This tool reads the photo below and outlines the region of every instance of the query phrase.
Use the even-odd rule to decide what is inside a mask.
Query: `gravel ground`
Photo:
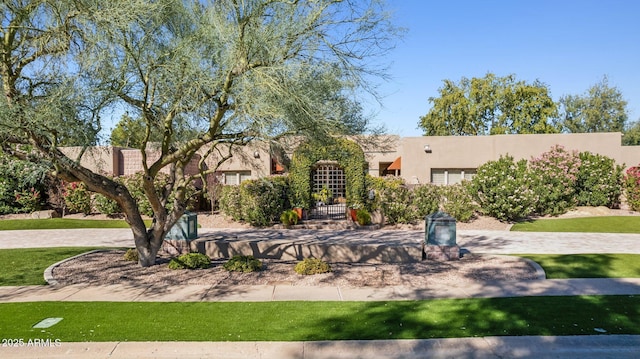
[[[202,270],[172,270],[167,267],[168,258],[161,258],[158,265],[144,269],[135,262],[123,260],[124,251],[107,251],[87,254],[66,262],[52,270],[54,278],[62,284],[163,284],[168,285],[191,284],[220,285],[254,285],[287,284],[297,286],[311,286],[330,285],[346,287],[379,287],[401,285],[413,287],[424,287],[437,281],[459,285],[465,282],[504,280],[525,280],[540,279],[531,265],[520,258],[504,256],[484,256],[467,254],[461,260],[448,262],[426,261],[418,263],[400,264],[331,263],[332,272],[323,274],[305,276],[294,273],[295,262],[287,262],[271,260],[263,260],[263,271],[248,273],[227,272],[222,266],[223,261],[214,261],[211,268]]]
[[[115,283],[156,284],[256,285],[273,284],[286,284],[302,286],[321,285],[336,285],[344,287],[358,287],[367,286],[378,287],[400,285],[415,287],[424,287],[435,281],[460,285],[469,282],[503,280],[524,280],[539,279],[534,268],[520,258],[504,256],[484,256],[467,254],[458,261],[445,262],[427,261],[409,264],[382,264],[332,263],[332,273],[309,276],[298,275],[293,270],[295,263],[270,260],[263,260],[263,270],[255,273],[230,273],[222,268],[222,262],[214,262],[210,269],[193,271],[185,270],[171,270],[167,268],[168,258],[159,258],[159,264],[149,268],[142,268],[137,263],[125,261],[121,250],[87,254],[66,262],[53,270],[53,275],[61,284],[111,284]],[[458,223],[457,228],[461,230],[508,230],[511,225],[488,217],[479,216],[469,223]],[[246,224],[230,221],[220,214],[199,213],[198,222],[203,228],[251,228]],[[638,215],[638,213],[625,210],[612,210],[602,207],[581,207],[557,218],[605,215]],[[404,229],[424,229],[424,222],[416,225],[388,226],[383,230]],[[100,215],[85,217],[81,215],[73,215],[68,217],[103,219]]]

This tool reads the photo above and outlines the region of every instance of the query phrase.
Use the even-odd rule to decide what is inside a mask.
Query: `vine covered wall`
[[[367,165],[362,148],[356,143],[350,140],[335,137],[330,143],[306,142],[300,145],[294,152],[290,167],[291,201],[293,207],[310,208],[311,202],[311,170],[319,160],[336,161],[344,169],[346,180],[346,198],[348,206],[355,207],[363,204],[366,193],[365,175]]]

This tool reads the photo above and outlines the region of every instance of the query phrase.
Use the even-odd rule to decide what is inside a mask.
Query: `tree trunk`
[[[152,266],[156,264],[157,253],[158,253],[161,247],[162,241],[159,241],[159,245],[152,237],[154,236],[150,233],[141,240],[145,242],[143,246],[138,246],[139,240],[136,238],[134,238],[138,252],[139,256],[139,264],[143,267],[148,267]]]

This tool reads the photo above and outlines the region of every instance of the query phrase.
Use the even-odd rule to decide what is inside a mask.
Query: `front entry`
[[[346,198],[345,194],[346,182],[344,171],[336,162],[319,161],[316,165],[312,172],[312,207],[310,211],[310,219],[339,220],[346,219]]]

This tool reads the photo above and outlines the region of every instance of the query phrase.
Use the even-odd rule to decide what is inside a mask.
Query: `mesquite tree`
[[[371,79],[384,72],[375,60],[390,50],[396,32],[379,1],[300,0],[159,0],[155,1],[45,0],[11,0],[2,2],[0,72],[4,93],[0,107],[0,143],[4,154],[48,164],[53,174],[69,181],[82,181],[92,191],[113,199],[120,205],[132,230],[142,266],[152,266],[166,233],[186,209],[188,185],[232,156],[233,148],[257,140],[269,141],[287,135],[322,137],[362,131],[367,123],[354,109],[356,96],[366,90],[372,92]],[[68,158],[59,148],[65,144],[89,146],[96,142],[103,117],[124,110],[144,122],[144,139],[139,143],[144,168],[143,187],[153,210],[153,226],[146,228],[136,204],[127,187],[80,165],[80,157]],[[157,159],[148,154],[151,133],[160,133],[161,140],[154,150],[161,154]],[[185,165],[198,158],[201,171],[193,176],[186,173]],[[161,171],[169,172],[169,182],[157,191],[157,178]],[[175,135],[177,128],[191,131],[188,139]]]

